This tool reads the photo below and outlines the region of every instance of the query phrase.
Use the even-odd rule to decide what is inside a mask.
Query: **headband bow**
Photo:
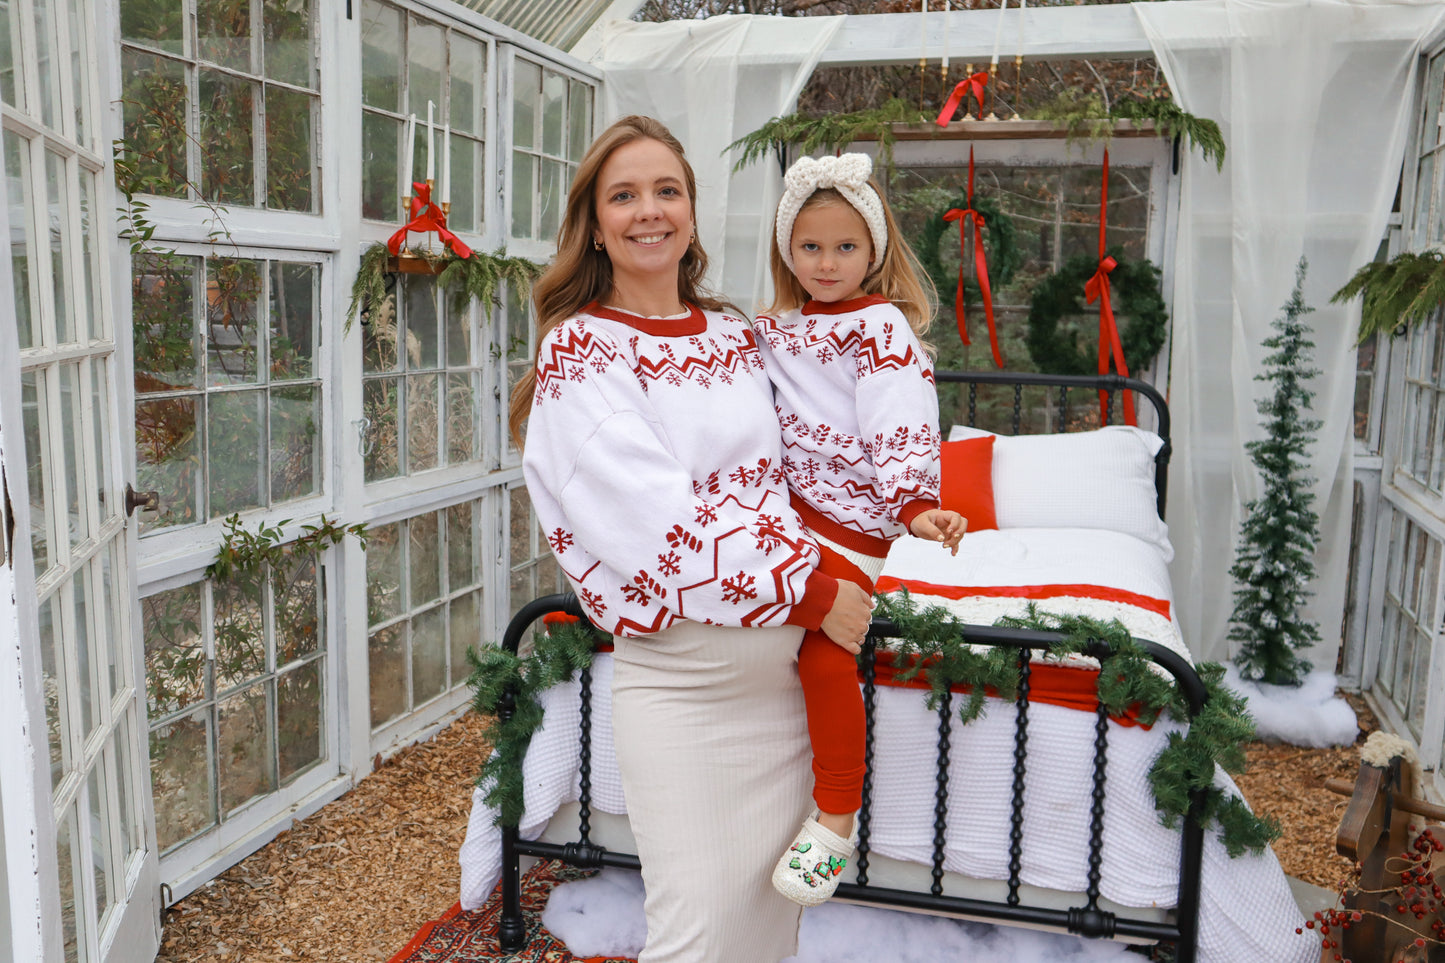
[[[790,246],[795,219],[805,201],[815,192],[822,189],[834,189],[858,211],[868,227],[873,247],[874,266],[881,264],[888,240],[886,221],[881,198],[869,182],[872,171],[872,161],[866,154],[849,153],[834,157],[801,158],[790,167],[784,177],[784,193],[779,203],[776,225],[776,240],[782,259],[791,271],[795,269]]]

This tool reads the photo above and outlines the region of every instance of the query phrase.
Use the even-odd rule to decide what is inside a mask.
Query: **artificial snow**
[[[1309,673],[1300,687],[1282,686],[1244,680],[1235,665],[1227,664],[1224,684],[1248,700],[1247,710],[1254,719],[1258,737],[1265,740],[1283,742],[1301,747],[1320,748],[1353,744],[1359,732],[1356,716],[1346,701],[1336,695],[1337,679],[1332,672],[1320,670]]]
[[[799,937],[801,952],[783,963],[931,963],[952,959],[993,959],[1021,963],[1138,963],[1140,956],[1127,952],[1121,944],[1006,926],[999,926],[834,902],[804,912]],[[542,924],[577,956],[620,956],[636,958],[643,945],[646,932],[641,875],[636,872],[609,868],[586,880],[563,884],[554,890],[542,915]]]

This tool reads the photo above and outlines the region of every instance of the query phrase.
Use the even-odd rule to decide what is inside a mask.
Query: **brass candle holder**
[[[1014,58],[1015,74],[1015,102],[1014,113],[1010,120],[1015,121],[1023,120],[1019,111],[1019,106],[1022,102],[1022,78],[1021,73],[1022,69],[1023,57],[1021,53]]]
[[[981,117],[981,119],[989,121],[997,121],[998,118],[994,110],[994,106],[996,102],[996,86],[998,71],[998,64],[995,62],[990,64],[988,87],[988,94],[990,109],[987,117]],[[981,103],[979,109],[981,114],[983,107]]]

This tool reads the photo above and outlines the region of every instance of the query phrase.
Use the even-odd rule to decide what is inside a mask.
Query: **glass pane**
[[[310,212],[315,210],[313,139],[314,118],[319,101],[318,97],[268,86],[265,91],[267,161],[265,176],[267,207],[275,209]]]
[[[71,78],[76,141],[85,146],[90,146],[90,61],[84,52],[84,40],[87,32],[83,26],[81,0],[68,0]]]
[[[104,690],[103,683],[97,674],[96,657],[93,644],[94,634],[91,618],[94,607],[89,565],[78,570],[71,582],[71,594],[74,620],[70,650],[75,654],[76,674],[79,684],[79,701],[81,712],[81,741],[87,741],[98,723],[102,721],[101,703],[108,700],[109,693]]]
[[[454,132],[463,132],[481,136],[484,131],[485,49],[481,44],[453,32],[451,42],[449,109],[450,123]]]
[[[98,635],[97,648],[106,671],[107,698],[130,680],[121,660],[129,658],[129,649],[125,646],[121,631],[122,619],[129,620],[129,608],[121,609],[121,597],[116,577],[120,565],[114,560],[119,550],[118,542],[112,542],[98,557],[102,594],[103,611],[96,621]]]
[[[534,589],[532,577],[535,572],[531,566],[513,571],[510,576],[510,611],[514,614],[523,606],[538,596],[539,592]]]
[[[78,833],[76,815],[79,802],[78,798],[67,807],[64,815],[57,824],[57,856],[64,958],[68,963],[79,959],[81,940],[78,927],[87,915],[79,909],[83,904],[81,877],[83,869],[80,865],[82,846]]]
[[[281,388],[273,388],[270,393],[270,442],[271,502],[277,504],[320,492],[320,450],[321,388],[309,385],[298,385]]]
[[[408,110],[418,116],[418,126],[423,129],[429,101],[434,104],[432,119],[439,135],[445,106],[442,96],[441,82],[445,61],[445,33],[442,26],[411,17],[407,49],[409,71],[408,80]]]
[[[69,231],[70,194],[65,161],[61,156],[47,151],[45,155],[46,167],[47,194],[50,212],[48,231],[57,333],[58,340],[63,343],[76,342],[78,334],[75,323],[75,306],[69,281],[74,275],[67,238]]]
[[[50,566],[51,518],[47,510],[49,501],[50,461],[48,434],[42,432],[42,426],[49,423],[44,411],[48,404],[48,398],[45,388],[45,374],[43,370],[34,370],[21,373],[22,420],[25,439],[27,487],[30,502],[31,544],[35,571],[38,577],[44,574]]]
[[[401,68],[400,51],[403,38],[400,10],[373,0],[364,0],[361,7],[362,61],[362,97],[365,105],[398,112],[401,108]]]
[[[363,111],[362,122],[362,216],[368,219],[392,222],[399,219],[402,203],[399,184],[399,163],[402,123],[391,118]]]
[[[446,607],[442,606],[418,614],[412,621],[412,662],[413,706],[417,705],[445,691],[447,680],[445,624]]]
[[[277,788],[274,762],[271,682],[267,681],[217,701],[218,731],[217,740],[220,804],[223,812],[229,814],[250,800],[270,792]]]
[[[212,587],[214,610],[214,684],[217,691],[230,689],[253,680],[267,671],[265,630],[263,614],[263,580],[260,573],[235,571],[230,578],[214,581]]]
[[[370,720],[373,729],[406,712],[407,690],[404,634],[407,625],[403,622],[371,633],[368,646],[369,662]]]
[[[137,486],[142,491],[158,491],[160,502],[159,512],[141,512],[138,516],[142,533],[166,526],[190,524],[198,520],[198,493],[200,448],[197,430],[197,397],[174,397],[137,403],[135,419]]]
[[[459,232],[469,231],[478,232],[480,227],[478,212],[478,182],[482,168],[483,146],[480,142],[454,135],[451,139],[450,155],[452,167],[450,173],[451,181],[450,188],[451,205],[448,217],[448,227]]]
[[[127,147],[127,170],[118,170],[118,179],[123,183],[128,179],[135,193],[181,197],[187,193],[187,169],[186,154],[188,123],[185,66],[167,58],[123,48],[121,101],[124,117],[124,137]],[[146,5],[137,0],[130,0],[127,6],[133,9]]]
[[[85,436],[81,420],[86,388],[80,377],[78,364],[62,364],[58,368],[61,415],[60,425],[63,462],[56,465],[64,480],[65,505],[69,543],[73,548],[90,536],[89,516],[81,502],[82,478],[88,478],[88,466],[81,461],[81,449]],[[94,487],[87,483],[86,491]]]
[[[11,246],[12,281],[20,348],[33,347],[37,342],[37,333],[33,326],[34,312],[30,279],[30,266],[34,250],[33,223],[30,205],[29,142],[12,131],[6,129],[3,133],[4,162],[7,184],[8,217],[12,241]]]
[[[513,147],[530,149],[538,146],[537,128],[539,119],[538,105],[542,80],[542,71],[539,65],[518,58],[514,62],[513,107]]]
[[[323,644],[321,637],[321,601],[319,597],[315,555],[309,552],[301,553],[291,552],[285,562],[272,570],[272,585],[276,642],[276,665],[280,668],[317,651]]]
[[[510,195],[512,207],[512,218],[511,233],[514,238],[534,238],[532,223],[536,157],[514,150],[512,166],[512,185]]]
[[[96,499],[97,517],[103,525],[108,517],[120,512],[119,498],[113,494],[112,463],[112,454],[110,442],[110,413],[107,372],[109,364],[109,357],[97,356],[92,358],[89,366],[91,375],[90,398],[94,451],[99,459],[98,476],[94,481],[93,491]]]
[[[94,174],[80,167],[79,172],[79,197],[81,224],[83,299],[78,306],[78,336],[81,341],[106,337],[105,325],[96,308],[101,302],[97,289],[99,274],[98,261],[100,250],[96,240],[101,226],[96,217],[95,201],[96,179]]]
[[[206,261],[206,316],[207,384],[214,386],[257,383],[259,377],[260,353],[260,333],[257,319],[262,279],[260,262],[247,259],[213,258]]]
[[[406,441],[408,474],[435,468],[438,464],[439,394],[442,379],[435,374],[408,377],[406,391]]]
[[[112,805],[109,795],[109,786],[103,761],[99,759],[92,769],[87,780],[89,811],[89,825],[91,829],[91,864],[94,876],[96,908],[96,918],[103,921],[110,906],[112,897],[111,882],[114,872],[111,862],[111,828],[113,824]]]
[[[318,266],[308,263],[271,262],[269,266],[269,351],[268,368],[272,381],[310,378],[314,376],[314,360],[318,315],[316,307],[317,299]]]
[[[60,783],[69,755],[67,736],[71,726],[63,696],[65,661],[69,654],[60,644],[59,592],[39,605],[39,635],[41,658],[43,694],[45,708],[50,774],[50,784],[53,790]]]
[[[536,591],[539,596],[560,591],[566,587],[562,580],[561,573],[554,557],[549,553],[540,558],[537,565]]]
[[[529,495],[524,487],[518,486],[509,490],[510,508],[510,567],[515,568],[532,561],[531,539],[533,525]]]
[[[471,317],[471,305],[469,301],[457,296],[446,296],[439,299],[443,314],[442,320],[444,333],[446,365],[454,367],[460,367],[470,365],[472,356]]]
[[[264,73],[269,78],[312,89],[316,87],[312,49],[312,20],[310,0],[264,0],[262,8]]]
[[[205,698],[208,690],[207,668],[202,630],[202,583],[195,583],[143,598],[142,604],[148,714],[152,719],[165,716]]]
[[[60,72],[63,61],[59,50],[56,18],[57,0],[32,0],[34,30],[36,41],[36,61],[39,80],[39,97],[40,115],[44,124],[54,131],[62,131],[59,100],[60,94]]]
[[[1429,675],[1430,647],[1430,640],[1428,635],[1419,632],[1415,634],[1414,657],[1413,663],[1410,667],[1410,694],[1407,701],[1406,722],[1412,733],[1419,739],[1422,735],[1429,690],[1427,683]]]
[[[363,390],[363,415],[369,424],[364,442],[364,477],[367,482],[394,477],[399,473],[398,414],[400,378],[375,378],[365,380]]]
[[[246,72],[255,72],[252,67],[251,17],[250,0],[207,0],[196,5],[197,53],[199,58],[229,68]]]
[[[446,508],[449,592],[455,592],[475,583],[478,577],[476,561],[479,555],[474,541],[475,533],[473,522],[473,503],[468,502]]]
[[[265,457],[263,444],[266,421],[266,391],[238,391],[210,395],[207,402],[207,458],[210,517],[222,517],[265,504]]]
[[[438,517],[436,513],[429,512],[409,520],[410,607],[415,608],[441,597],[441,570],[445,560],[442,556],[438,525]]]
[[[538,236],[540,240],[551,241],[556,239],[560,226],[562,214],[566,201],[566,184],[568,168],[562,162],[544,159],[541,162],[542,178],[540,186],[540,210]]]
[[[122,38],[128,42],[147,45],[159,49],[178,54],[183,51],[183,31],[182,0],[120,0],[120,22]]]
[[[1437,116],[1441,106],[1442,81],[1445,77],[1445,55],[1437,54],[1431,60],[1425,87],[1426,102],[1423,114],[1424,129],[1420,140],[1422,149],[1428,149],[1438,144],[1442,134]]]
[[[277,709],[279,775],[283,785],[323,757],[323,707],[321,671],[322,660],[313,660],[279,677]]]
[[[543,105],[542,126],[542,148],[545,153],[552,156],[562,156],[564,149],[564,135],[567,120],[566,113],[567,78],[560,74],[550,71],[544,71],[542,81],[542,101]]]
[[[150,770],[155,813],[157,844],[162,853],[216,824],[216,805],[210,758],[210,711],[201,709],[188,716],[170,722],[151,731],[149,742]]]
[[[438,290],[434,280],[413,277],[405,281],[405,310],[407,367],[414,370],[435,368],[439,366],[440,320],[438,314],[437,296]]]
[[[17,81],[15,70],[20,45],[21,31],[20,13],[18,0],[3,0],[0,4],[0,100],[15,107],[24,106],[19,98],[21,88]]]
[[[196,287],[200,259],[174,255],[146,253],[133,258],[132,314],[135,389],[136,395],[175,390],[199,385],[200,372],[197,357],[197,326],[195,321]]]
[[[467,373],[447,375],[447,418],[446,425],[447,463],[454,464],[471,460],[477,456],[474,417],[479,397],[473,386],[474,375]]]
[[[136,815],[138,811],[133,795],[135,788],[132,775],[133,770],[132,724],[131,717],[129,711],[117,730],[114,741],[117,751],[117,792],[118,814],[117,829],[122,841],[121,847],[122,869],[129,864],[133,853],[143,848],[142,827]]]
[[[368,610],[368,624],[373,625],[389,620],[400,614],[402,609],[401,524],[395,523],[369,529],[366,551],[366,567]]]
[[[455,686],[465,682],[470,673],[470,664],[466,655],[468,648],[480,649],[481,643],[480,610],[481,591],[475,591],[452,600],[450,608],[450,685]]]
[[[255,206],[254,152],[253,133],[254,105],[258,84],[211,70],[198,70],[201,170],[200,191],[208,201]]]
[[[578,80],[571,80],[570,85],[568,112],[569,130],[567,159],[578,163],[590,144],[592,123],[592,89]]]
[[[1415,207],[1413,234],[1415,248],[1423,248],[1428,226],[1434,192],[1434,170],[1436,154],[1425,154],[1420,159],[1417,173]]]

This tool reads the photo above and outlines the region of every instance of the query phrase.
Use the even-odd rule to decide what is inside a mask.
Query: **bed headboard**
[[[1166,401],[1153,386],[1139,380],[1115,375],[1060,375],[1024,372],[937,370],[934,374],[937,385],[957,384],[966,386],[966,425],[978,427],[978,398],[980,385],[1012,390],[1010,434],[1018,435],[1023,425],[1024,389],[1030,387],[1055,390],[1050,405],[1057,414],[1057,423],[1068,431],[1070,406],[1069,392],[1076,389],[1088,392],[1099,392],[1102,404],[1102,426],[1110,425],[1114,421],[1115,395],[1122,391],[1132,391],[1152,406],[1157,426],[1154,430],[1164,441],[1155,458],[1155,482],[1157,510],[1160,518],[1165,518],[1168,464],[1172,451],[1170,436],[1170,417]]]

